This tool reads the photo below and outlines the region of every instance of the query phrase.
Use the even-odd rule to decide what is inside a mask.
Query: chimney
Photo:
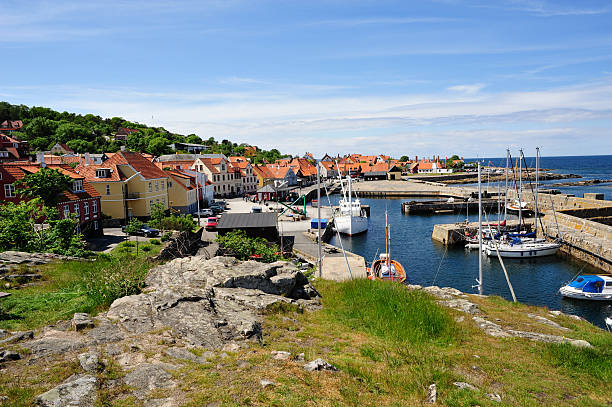
[[[38,152],[36,156],[37,158],[37,162],[40,163],[41,167],[46,167],[44,156],[44,153],[42,152]]]
[[[415,156],[415,162],[418,162],[418,156]]]
[[[91,160],[89,152],[86,152],[85,155],[85,165],[88,166],[91,164]]]

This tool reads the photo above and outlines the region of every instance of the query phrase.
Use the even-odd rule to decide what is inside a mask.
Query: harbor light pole
[[[478,220],[479,224],[478,229],[479,258],[479,275],[478,286],[479,294],[482,295],[483,293],[483,286],[482,282],[483,278],[482,269],[482,208],[481,185],[481,167],[479,162],[478,164]]]

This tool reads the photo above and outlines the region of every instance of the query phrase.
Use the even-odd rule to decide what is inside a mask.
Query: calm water
[[[392,257],[400,261],[406,269],[409,281],[414,284],[427,285],[450,286],[469,293],[476,293],[475,285],[478,274],[478,251],[467,251],[462,248],[448,248],[430,239],[435,223],[451,223],[464,220],[466,215],[443,215],[427,216],[405,215],[401,213],[401,202],[406,199],[383,199],[361,198],[362,204],[371,205],[371,217],[369,221],[369,229],[366,233],[353,237],[343,237],[342,241],[346,249],[365,257],[369,263],[373,260],[377,252],[385,249],[384,235],[385,209],[388,210],[392,241],[391,245]],[[604,327],[604,318],[612,314],[612,302],[594,302],[565,299],[557,293],[558,289],[579,273],[592,274],[599,271],[587,265],[553,256],[529,260],[503,259],[518,300],[528,304],[543,306],[580,316],[599,326]],[[508,299],[512,299],[502,269],[497,259],[483,257],[483,269],[484,293],[490,295],[498,295]],[[339,196],[331,196],[332,203],[336,205]],[[477,214],[469,216],[471,221],[477,221]],[[339,247],[336,237],[330,242]]]
[[[540,158],[540,168],[554,169],[554,172],[565,174],[577,174],[583,178],[575,179],[544,181],[540,183],[543,185],[576,181],[598,179],[611,181],[607,183],[585,186],[564,186],[560,187],[554,186],[554,188],[559,189],[562,193],[573,194],[578,197],[582,197],[585,192],[603,193],[606,200],[612,200],[612,155],[602,155],[598,156],[580,156],[548,157],[544,156]],[[465,160],[466,162],[479,160],[485,166],[489,165],[500,167],[505,167],[506,157],[501,158],[470,158]],[[530,168],[535,168],[535,157],[525,157],[525,161]],[[492,187],[497,188],[495,182]]]

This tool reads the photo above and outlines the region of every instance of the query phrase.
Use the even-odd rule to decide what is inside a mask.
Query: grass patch
[[[456,337],[455,323],[449,313],[434,302],[428,294],[420,291],[411,291],[399,284],[391,282],[383,282],[361,279],[334,286],[335,293],[329,297],[324,297],[324,306],[327,312],[334,318],[342,321],[351,327],[397,343],[418,343],[430,341],[445,343],[453,341]]]
[[[552,365],[556,367],[561,367],[570,373],[578,371],[590,375],[593,379],[600,380],[606,383],[612,383],[612,338],[610,338],[607,344],[593,348],[578,348],[569,344],[547,344],[545,349],[547,358]]]
[[[75,312],[85,312],[94,314],[110,305],[116,298],[137,293],[144,287],[144,278],[153,264],[148,258],[128,255],[99,255],[95,261],[70,261],[53,263],[40,267],[43,278],[41,282],[19,289],[7,290],[13,295],[3,299],[0,317],[0,328],[14,330],[32,329],[61,320],[71,319]]]

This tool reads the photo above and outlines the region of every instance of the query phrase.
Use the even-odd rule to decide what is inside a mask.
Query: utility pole
[[[479,223],[478,232],[479,254],[479,277],[478,284],[479,294],[482,295],[483,293],[483,285],[482,281],[483,277],[482,270],[482,207],[481,184],[481,167],[479,162],[478,165],[478,203],[479,201],[478,210],[478,219]]]
[[[195,178],[196,184],[196,191],[197,207],[198,227],[202,226],[201,225],[200,216],[200,199],[198,186],[199,186],[198,174],[199,174],[196,170],[195,174],[196,174]]]
[[[320,163],[317,163],[317,206],[318,228],[318,240],[317,238],[318,246],[318,258],[319,278],[322,278],[322,259],[321,236],[321,205],[320,182]]]

